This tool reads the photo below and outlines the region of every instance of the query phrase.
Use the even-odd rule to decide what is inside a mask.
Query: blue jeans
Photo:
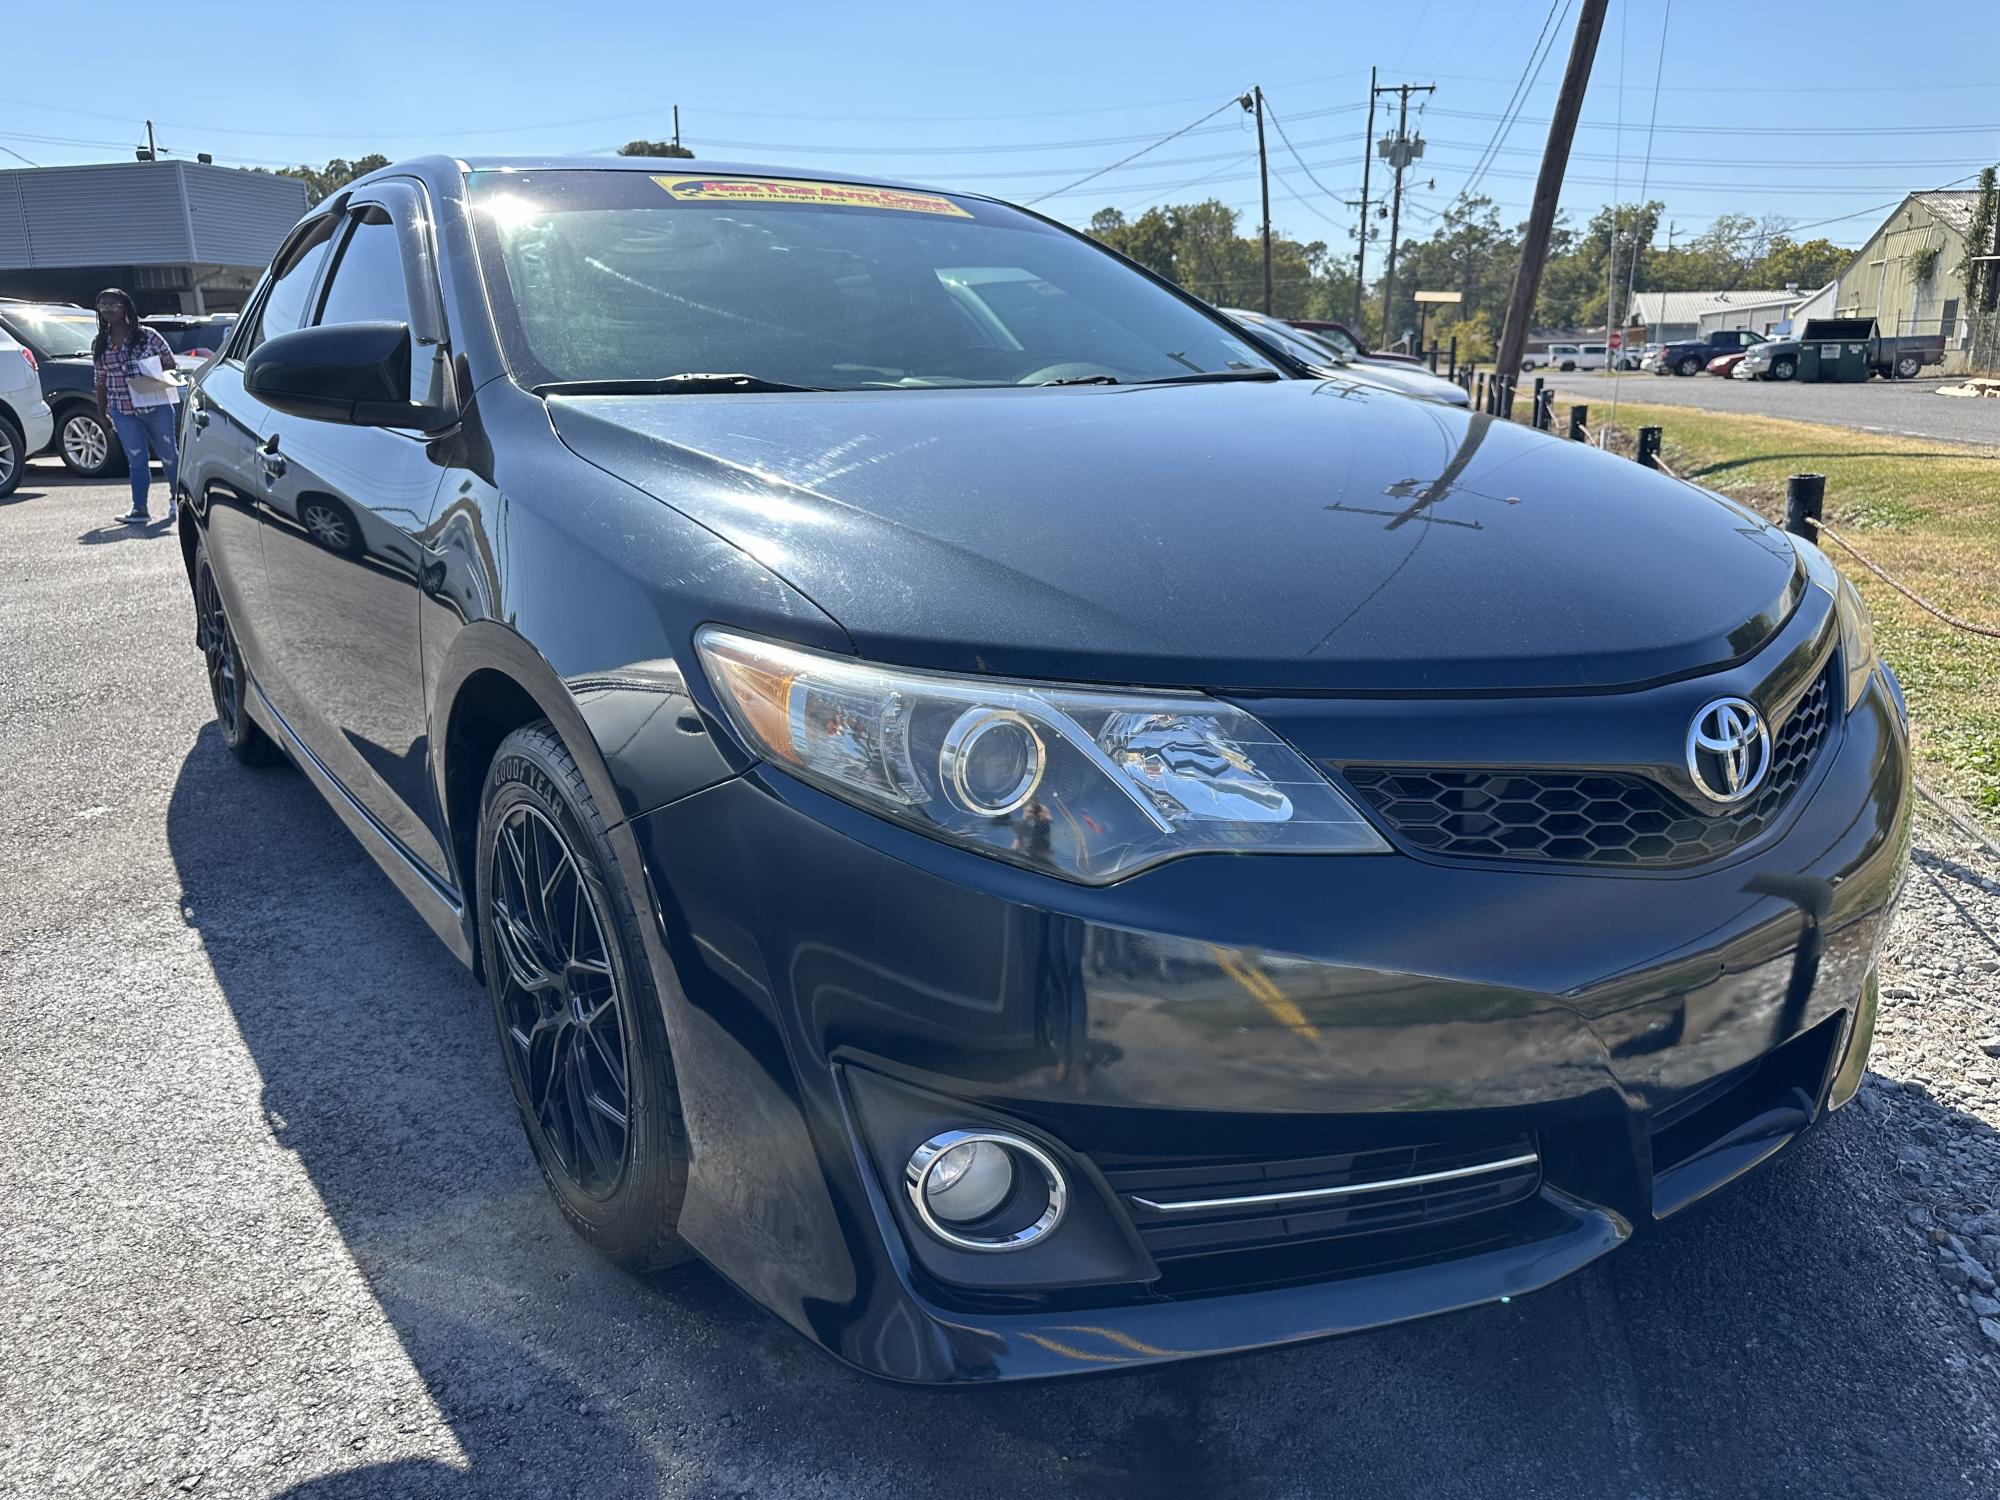
[[[129,464],[134,513],[147,513],[150,482],[149,454],[161,460],[168,486],[170,507],[177,488],[178,459],[175,436],[177,405],[171,403],[127,412],[114,410],[109,414]]]

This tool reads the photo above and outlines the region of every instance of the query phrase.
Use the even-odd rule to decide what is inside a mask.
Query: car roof
[[[470,171],[550,171],[555,170],[630,171],[651,174],[697,174],[764,177],[829,182],[933,192],[997,201],[990,194],[819,167],[672,157],[632,157],[591,155],[547,156],[457,156],[433,155],[412,158],[377,170],[348,185],[350,189],[395,176],[419,175],[434,178],[454,176]]]

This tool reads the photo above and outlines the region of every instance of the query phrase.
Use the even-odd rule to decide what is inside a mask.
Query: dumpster
[[[1802,346],[1797,378],[1808,381],[1845,382],[1866,382],[1870,373],[1870,353],[1876,333],[1874,318],[1807,319],[1801,342]]]

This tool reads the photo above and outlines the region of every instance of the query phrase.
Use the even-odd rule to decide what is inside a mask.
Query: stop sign
[[[1619,350],[1622,346],[1622,333],[1614,329],[1608,336],[1608,347],[1612,350]]]

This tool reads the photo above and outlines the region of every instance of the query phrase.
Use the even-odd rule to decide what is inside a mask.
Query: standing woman
[[[132,510],[117,520],[129,525],[149,524],[150,457],[158,457],[163,465],[169,493],[167,520],[174,520],[177,486],[174,395],[133,388],[135,375],[144,383],[144,373],[133,369],[138,361],[157,356],[162,371],[176,368],[171,348],[157,331],[142,324],[131,295],[115,287],[101,292],[95,302],[98,330],[93,346],[96,398],[100,419],[114,427],[129,463],[132,494]]]

